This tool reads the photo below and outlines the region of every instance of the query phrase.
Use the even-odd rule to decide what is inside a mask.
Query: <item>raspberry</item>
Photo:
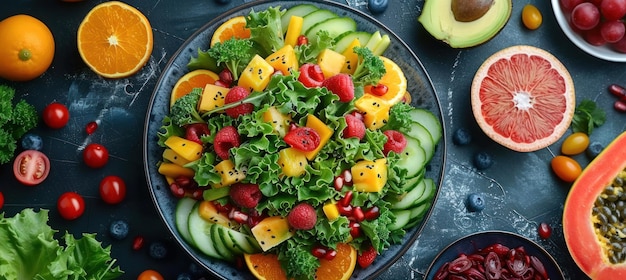
[[[382,133],[386,136],[387,136],[387,140],[383,147],[383,153],[386,155],[390,152],[392,151],[398,154],[402,152],[405,148],[407,144],[407,141],[405,137],[401,132],[394,130],[387,130]]]
[[[216,153],[221,159],[225,160],[229,158],[229,152],[230,148],[237,147],[240,145],[239,135],[237,129],[233,126],[226,126],[217,132],[214,141],[214,149]]]
[[[317,215],[315,209],[309,204],[304,202],[295,206],[288,215],[287,219],[289,223],[294,229],[301,230],[307,230],[312,229],[315,225],[317,221]]]
[[[236,87],[231,88],[226,95],[225,100],[225,104],[233,103],[241,100],[245,98],[250,94],[248,90],[244,88],[239,86],[234,86]],[[232,118],[236,118],[242,115],[248,114],[254,111],[254,105],[250,103],[243,103],[239,105],[232,108],[225,109],[226,114]]]
[[[241,207],[248,208],[253,208],[257,206],[262,197],[262,194],[257,184],[235,183],[237,184],[232,185],[229,194],[234,203]]]
[[[364,124],[363,121],[354,115],[350,114],[349,114],[344,117],[346,122],[347,126],[343,131],[343,137],[346,138],[357,137],[360,141],[365,135],[365,131],[366,129]]]
[[[365,268],[372,264],[376,257],[377,257],[377,253],[376,249],[372,246],[370,245],[362,252],[357,257],[357,261],[359,265],[361,268]]]
[[[350,75],[341,73],[327,79],[323,81],[322,86],[327,88],[330,91],[339,96],[340,102],[348,102],[354,99],[354,84]]]
[[[313,87],[317,87],[321,86],[324,80],[324,76],[322,71],[319,65],[310,63],[306,63],[300,67],[300,73],[298,79],[303,85],[310,88]]]

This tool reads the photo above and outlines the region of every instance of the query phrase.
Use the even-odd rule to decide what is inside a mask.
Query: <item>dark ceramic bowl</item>
[[[409,82],[408,89],[412,96],[412,104],[417,107],[428,109],[436,115],[443,124],[440,105],[430,78],[418,58],[400,38],[378,21],[366,14],[339,3],[327,1],[256,1],[238,7],[216,18],[201,28],[187,40],[173,56],[164,69],[151,98],[145,122],[144,139],[144,167],[150,193],[158,212],[176,241],[194,260],[220,278],[227,279],[255,279],[250,273],[231,264],[209,258],[183,241],[175,226],[174,215],[176,200],[170,193],[168,185],[164,177],[157,172],[157,163],[162,160],[162,148],[157,145],[158,138],[156,134],[160,128],[164,117],[169,111],[170,92],[178,79],[188,71],[186,66],[190,58],[196,56],[198,49],[206,50],[213,32],[225,20],[234,16],[247,15],[252,9],[258,11],[277,6],[288,8],[297,4],[312,3],[318,7],[336,12],[340,16],[352,17],[357,23],[359,30],[371,32],[378,30],[391,37],[391,44],[384,55],[394,60],[403,70]],[[407,232],[402,244],[396,245],[383,253],[374,264],[366,269],[356,269],[353,279],[373,278],[391,265],[402,256],[420,234],[431,211],[430,209],[422,222]],[[445,148],[445,142],[441,140],[427,170],[426,176],[433,179],[437,186],[437,194],[443,175]]]
[[[494,244],[499,243],[510,248],[516,248],[521,246],[524,248],[527,255],[537,257],[544,266],[550,280],[564,279],[564,276],[559,266],[553,257],[543,248],[533,241],[523,236],[514,233],[502,231],[484,231],[482,232],[474,233],[456,240],[445,248],[434,258],[427,271],[424,279],[433,279],[439,269],[447,262],[452,261],[462,254],[468,255],[474,253],[479,249],[483,249]]]

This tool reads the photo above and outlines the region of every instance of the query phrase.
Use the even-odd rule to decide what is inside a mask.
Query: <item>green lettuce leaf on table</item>
[[[48,210],[42,209],[37,212],[30,208],[26,208],[13,217],[7,218],[3,213],[0,217],[0,279],[30,279],[116,279],[124,273],[118,266],[114,266],[115,260],[110,257],[110,247],[102,248],[101,242],[97,241],[94,234],[83,234],[81,238],[77,239],[69,233],[64,233],[62,242],[54,238],[57,231],[52,229],[48,224]]]

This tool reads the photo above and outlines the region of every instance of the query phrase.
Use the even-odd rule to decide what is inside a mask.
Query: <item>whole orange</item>
[[[55,45],[53,36],[49,28],[42,22],[36,18],[28,15],[20,14],[12,16],[0,21],[0,62],[0,77],[6,79],[16,81],[28,81],[40,76],[48,69],[52,62],[55,51]]]

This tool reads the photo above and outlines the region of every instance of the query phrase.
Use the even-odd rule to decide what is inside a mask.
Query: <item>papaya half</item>
[[[612,141],[583,171],[573,184],[569,192],[564,206],[563,219],[563,233],[569,251],[574,260],[581,270],[594,280],[605,279],[626,279],[626,131]]]

